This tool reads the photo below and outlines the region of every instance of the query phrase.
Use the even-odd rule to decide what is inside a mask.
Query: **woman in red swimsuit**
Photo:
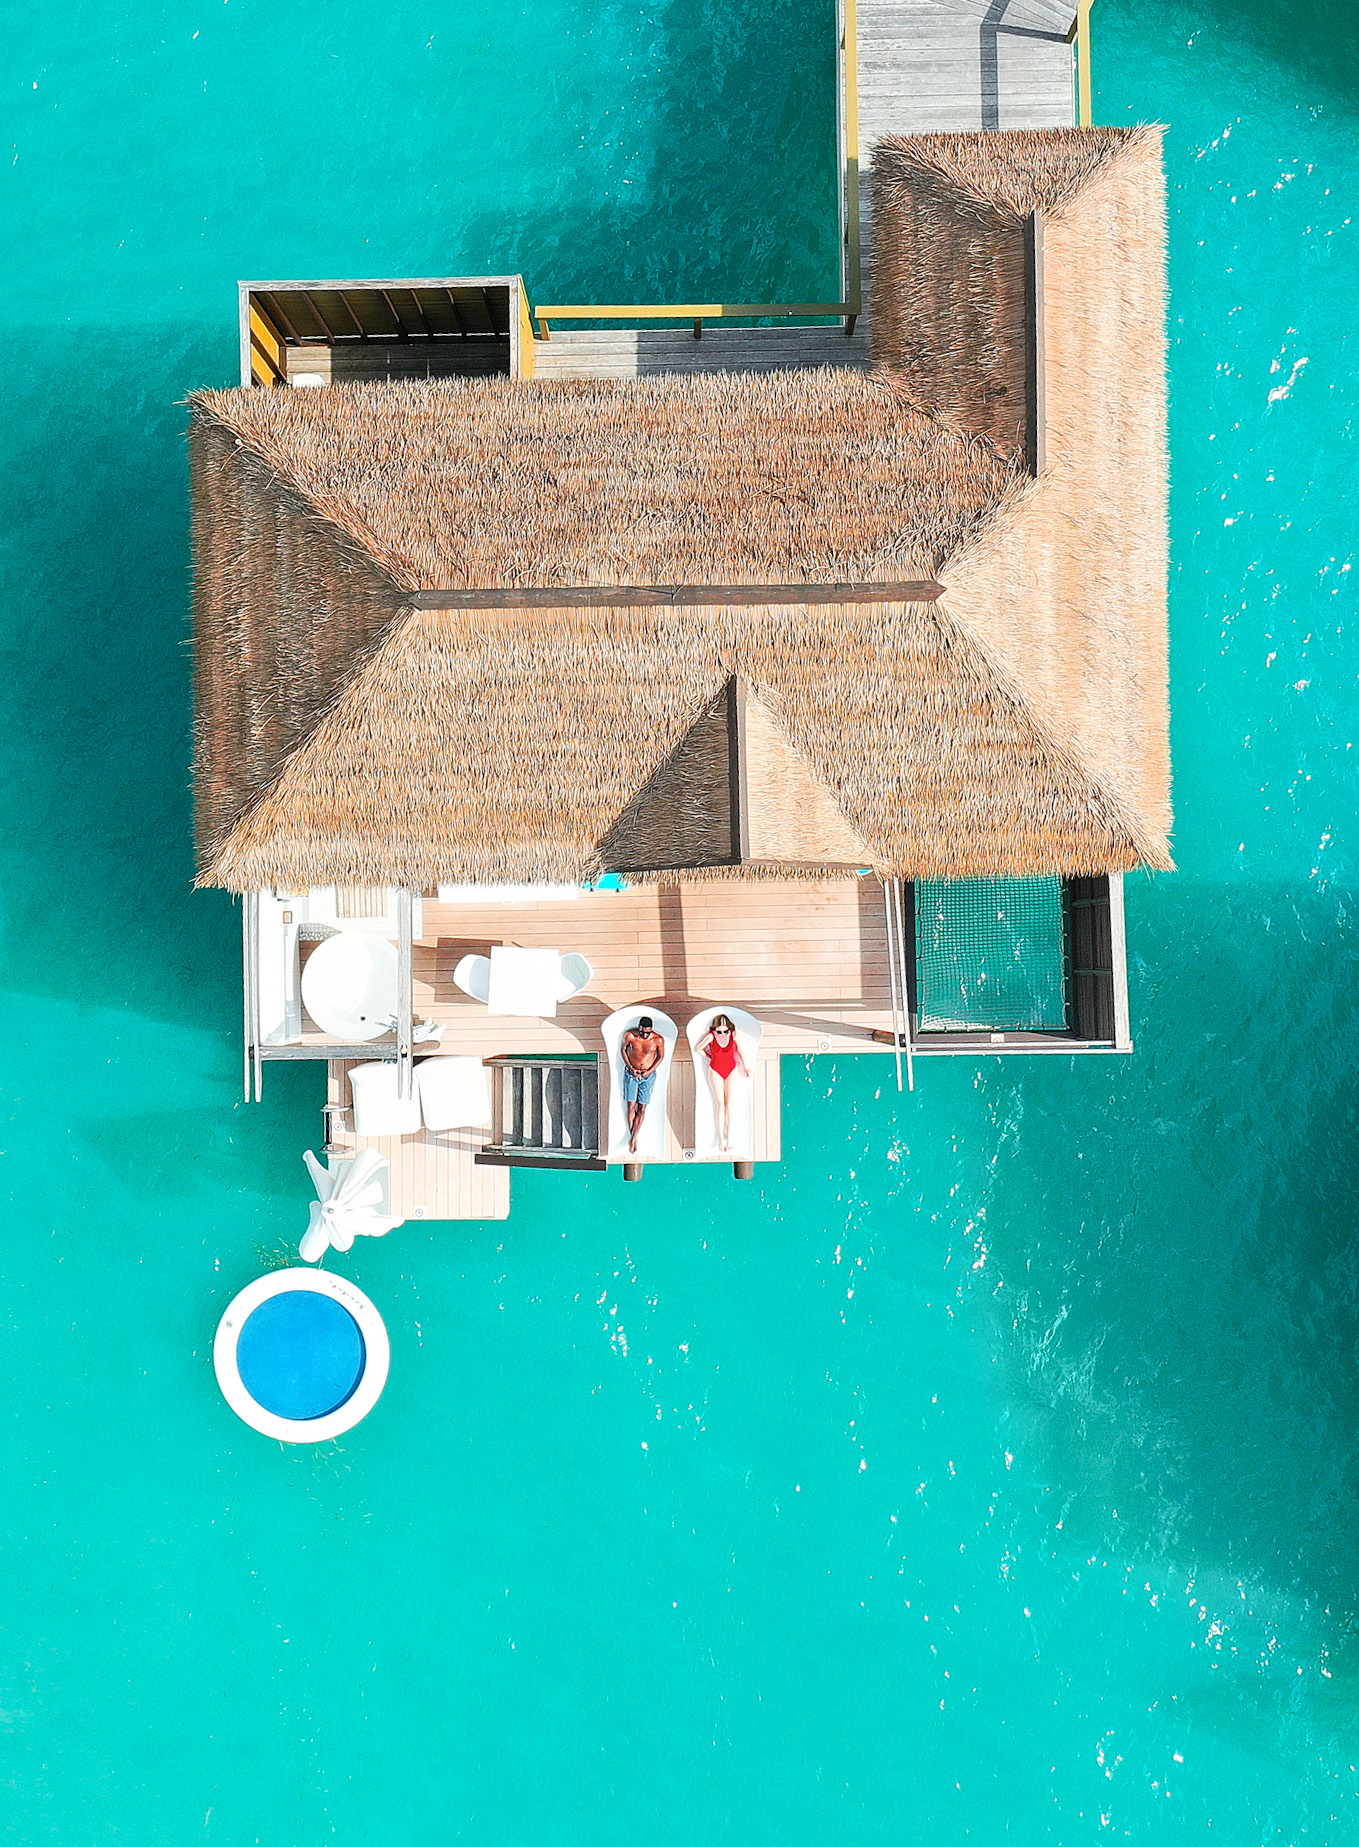
[[[714,1099],[716,1125],[722,1152],[731,1151],[731,1080],[738,1071],[748,1078],[750,1074],[741,1052],[734,1024],[726,1013],[718,1013],[713,1019],[707,1033],[699,1043],[697,1050],[707,1055],[708,1073]]]

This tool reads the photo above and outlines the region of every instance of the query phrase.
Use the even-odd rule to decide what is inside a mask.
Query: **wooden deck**
[[[389,1158],[390,1189],[393,1217],[457,1221],[506,1219],[510,1208],[510,1174],[507,1168],[476,1164],[475,1155],[485,1143],[486,1131],[469,1130],[429,1131],[406,1137],[361,1138],[347,1128],[332,1130],[330,1145],[344,1152],[372,1148]],[[347,1077],[352,1061],[332,1061],[328,1067],[328,1103],[348,1108],[351,1102]]]
[[[682,1028],[703,1007],[724,1003],[748,1007],[766,1029],[754,1075],[755,1161],[781,1159],[781,1054],[826,1051],[889,1052],[870,1035],[891,1025],[882,889],[874,879],[833,882],[707,882],[582,895],[581,899],[518,905],[446,905],[424,900],[424,935],[414,950],[416,1015],[445,1024],[443,1043],[420,1053],[492,1058],[512,1054],[600,1053],[602,1019],[621,1005],[646,1002],[671,1016],[681,1029],[669,1086],[664,1164],[695,1162],[695,1070]],[[510,1211],[510,1169],[475,1162],[489,1132],[464,1130],[397,1138],[360,1138],[347,1128],[332,1132],[333,1148],[375,1148],[390,1159],[393,1212],[398,1216],[436,1220],[500,1220]],[[549,1019],[493,1016],[454,986],[451,972],[465,953],[487,953],[497,943],[584,953],[596,972],[586,991]],[[348,1060],[329,1064],[328,1100],[348,1107]],[[331,1043],[304,1018],[304,1044],[320,1052]]]
[[[480,1057],[593,1053],[601,1049],[600,1023],[624,1004],[650,1002],[683,1024],[703,1007],[724,1003],[746,1007],[763,1021],[767,1052],[874,1051],[873,1031],[890,1030],[891,1014],[882,888],[874,878],[830,881],[716,880],[585,894],[578,899],[512,905],[423,903],[423,936],[414,947],[414,1003],[416,1015],[445,1025],[442,1052]],[[561,1006],[555,1019],[493,1016],[454,986],[453,971],[463,954],[486,953],[497,943],[584,953],[595,973],[585,992]],[[321,1051],[331,1042],[304,1017],[303,1044]]]
[[[848,338],[842,326],[731,328],[707,321],[701,339],[695,340],[690,329],[631,328],[619,326],[590,331],[553,326],[550,341],[535,344],[535,376],[539,379],[632,378],[664,373],[767,372],[798,368],[838,366],[865,367],[869,362],[868,344],[860,329]]]
[[[857,74],[859,151],[864,170],[871,171],[872,148],[884,135],[1068,126],[1076,122],[1072,51],[1066,36],[1076,14],[1072,0],[857,0]]]

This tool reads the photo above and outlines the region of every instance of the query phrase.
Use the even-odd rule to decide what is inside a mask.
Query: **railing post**
[[[398,983],[396,1033],[398,1061],[397,1095],[401,1099],[408,1099],[413,1093],[414,1077],[412,1051],[413,1029],[413,904],[411,891],[403,887],[397,893],[398,949]]]
[[[1090,13],[1093,0],[1078,0],[1076,15],[1069,35],[1075,46],[1076,115],[1078,126],[1093,126],[1093,106],[1090,33]]]

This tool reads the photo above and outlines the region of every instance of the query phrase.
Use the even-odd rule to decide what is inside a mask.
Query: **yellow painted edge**
[[[838,316],[855,310],[846,302],[829,303],[781,304],[732,304],[712,303],[604,305],[559,305],[537,304],[533,310],[534,318],[656,319],[660,318],[701,319],[790,316]]]
[[[862,280],[861,275],[861,237],[859,187],[860,180],[857,39],[857,0],[843,0],[844,38],[843,48],[845,131],[845,205],[849,245],[848,260],[846,313],[857,316],[861,313]]]

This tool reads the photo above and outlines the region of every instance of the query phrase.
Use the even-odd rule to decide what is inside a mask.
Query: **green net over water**
[[[1064,1030],[1067,1022],[1062,880],[1052,877],[1022,880],[922,881],[916,885],[916,953],[920,1029],[924,1031]]]

